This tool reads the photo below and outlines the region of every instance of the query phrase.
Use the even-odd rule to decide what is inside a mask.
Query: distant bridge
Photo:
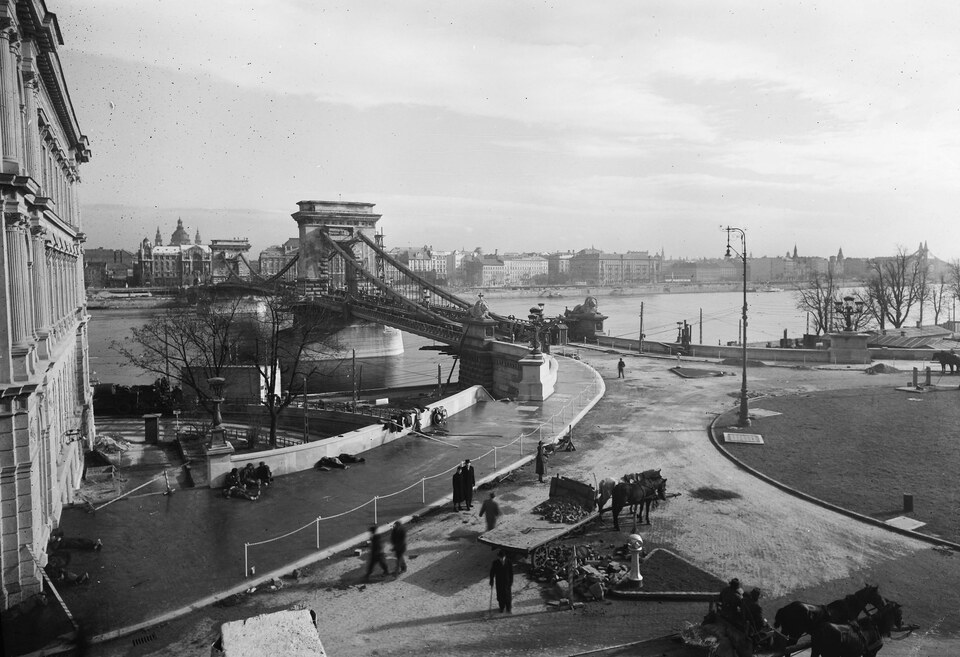
[[[379,242],[358,231],[349,239],[336,239],[324,231],[318,231],[320,241],[326,252],[323,262],[328,280],[299,279],[295,285],[301,305],[315,306],[351,317],[389,326],[455,347],[463,341],[465,322],[475,311],[478,319],[482,314],[481,309],[473,310],[477,305],[447,291],[423,277],[387,253]],[[216,285],[217,289],[240,293],[271,294],[293,284],[284,280],[284,274],[300,262],[299,252],[282,270],[270,277],[255,275],[246,280],[233,272],[227,281]],[[501,315],[488,310],[486,317],[495,321],[493,338],[508,342],[532,341],[533,324],[527,319]],[[356,252],[358,246],[367,249],[374,255],[375,271],[370,271]]]
[[[547,344],[557,344],[602,333],[603,316],[594,307],[565,314],[563,321],[544,322],[497,314],[489,310],[481,297],[474,303],[448,292],[385,252],[382,235],[375,232],[380,215],[373,213],[373,204],[335,201],[299,201],[300,210],[292,215],[299,225],[299,249],[295,258],[273,277],[253,276],[245,280],[234,271],[228,280],[213,287],[233,293],[273,294],[285,287],[292,289],[304,315],[317,308],[392,327],[450,346],[460,355],[460,381],[483,385],[500,395],[530,399],[544,399],[552,392],[557,368],[528,347],[540,329]],[[297,274],[295,284],[282,279],[294,266]]]

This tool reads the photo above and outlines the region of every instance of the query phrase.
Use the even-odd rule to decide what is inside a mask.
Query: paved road
[[[577,361],[563,360],[557,392],[544,403],[485,402],[447,419],[450,438],[444,442],[409,435],[363,454],[367,461],[346,470],[310,471],[279,477],[257,502],[223,498],[220,492],[207,489],[182,489],[171,495],[159,495],[163,482],[92,513],[80,508],[65,511],[61,525],[67,535],[102,539],[105,548],[100,553],[76,553],[70,569],[91,574],[89,585],[68,587],[62,591],[67,606],[92,635],[110,634],[160,618],[165,619],[187,606],[254,585],[273,571],[288,572],[294,563],[307,563],[347,544],[362,541],[370,524],[382,525],[449,499],[451,473],[461,459],[472,458],[478,480],[533,453],[537,437],[514,443],[520,433],[533,434],[545,421],[544,438],[561,433],[568,422],[603,393],[596,373]],[[245,544],[264,542],[291,532],[289,537],[245,549]],[[259,577],[244,577],[252,566]],[[100,430],[110,430],[109,422],[102,422]],[[508,448],[492,449],[513,442]]]
[[[669,371],[674,362],[629,357],[626,380],[616,380],[616,355],[584,352],[584,358],[601,372],[608,386],[606,396],[576,429],[579,451],[552,459],[550,471],[587,479],[659,466],[668,478],[669,491],[684,493],[656,511],[653,525],[642,530],[648,546],[666,546],[720,577],[734,576],[765,589],[769,611],[787,596],[832,599],[856,586],[863,578],[908,562],[923,564],[920,578],[952,593],[943,597],[943,614],[957,614],[960,567],[922,542],[857,522],[802,501],[745,474],[711,447],[704,430],[716,413],[733,408],[740,383],[736,376],[683,380]],[[273,594],[251,596],[233,608],[207,608],[155,631],[151,644],[136,650],[121,642],[98,646],[98,655],[165,655],[204,654],[221,621],[292,605],[305,605],[319,610],[323,639],[330,653],[340,656],[432,654],[485,655],[569,655],[669,633],[703,615],[702,605],[635,604],[589,605],[580,611],[557,613],[546,610],[540,584],[517,581],[513,616],[491,619],[486,612],[488,591],[483,571],[489,564],[489,551],[475,543],[480,521],[468,514],[446,513],[410,527],[411,571],[399,580],[359,587],[364,561],[348,556],[318,564],[304,580]],[[820,371],[783,368],[750,368],[751,390],[779,394],[864,385],[891,385],[892,378],[866,377],[859,368]],[[936,618],[930,618],[921,632],[884,646],[884,657],[960,654],[960,641],[938,634]],[[547,495],[523,470],[501,492],[506,512],[522,512]],[[706,502],[691,493],[704,486],[729,492],[733,499]],[[594,540],[620,542],[623,536],[600,532]]]

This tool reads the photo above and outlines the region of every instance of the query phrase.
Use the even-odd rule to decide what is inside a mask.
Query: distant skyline
[[[949,2],[611,2],[598,6],[580,3],[465,2],[333,3],[299,0],[133,3],[116,0],[47,0],[63,32],[62,64],[82,130],[89,137],[94,158],[81,169],[84,227],[90,247],[132,248],[159,228],[166,238],[179,216],[205,239],[249,236],[254,253],[297,234],[292,215],[300,199],[374,202],[388,247],[430,244],[443,248],[552,252],[593,246],[607,251],[644,250],[694,258],[723,255],[726,224],[746,228],[748,252],[757,257],[783,255],[796,245],[801,255],[881,256],[928,241],[933,254],[948,261],[960,256],[960,44],[954,37],[960,6]]]

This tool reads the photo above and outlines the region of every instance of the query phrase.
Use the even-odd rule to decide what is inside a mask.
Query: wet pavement
[[[561,434],[603,394],[602,382],[594,371],[580,362],[561,358],[557,391],[545,402],[489,401],[447,418],[448,435],[437,441],[411,434],[362,454],[366,461],[343,470],[312,470],[278,477],[257,501],[224,498],[219,490],[180,488],[165,496],[163,479],[96,511],[76,507],[64,511],[60,526],[67,535],[103,540],[103,550],[74,553],[70,570],[90,573],[90,583],[62,588],[64,602],[94,640],[115,637],[168,619],[260,583],[267,579],[362,542],[371,524],[386,525],[399,518],[449,504],[452,472],[464,458],[473,461],[477,482],[533,457],[538,436],[548,441]],[[110,422],[98,420],[98,431],[111,431]],[[521,432],[530,437],[516,441]]]

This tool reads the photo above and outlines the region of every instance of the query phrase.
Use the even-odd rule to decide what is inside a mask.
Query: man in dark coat
[[[407,548],[406,541],[406,530],[402,523],[398,520],[394,524],[392,529],[390,538],[393,550],[395,554],[397,563],[395,575],[399,576],[399,574],[407,570],[406,564],[404,556]]]
[[[496,595],[500,612],[512,613],[512,594],[513,574],[512,565],[507,558],[506,552],[502,550],[498,553],[498,557],[493,563],[490,570],[489,580],[491,588],[496,587]]]
[[[459,511],[460,507],[463,502],[462,466],[458,466],[452,478],[452,485],[453,489],[452,498],[455,510]]]
[[[370,547],[370,558],[364,581],[369,581],[371,575],[376,565],[380,565],[384,575],[389,575],[389,569],[384,554],[381,540],[377,532],[376,526],[370,526],[370,537],[369,541]]]
[[[544,446],[542,441],[538,441],[535,465],[535,469],[539,482],[543,484],[543,475],[545,472],[545,465]]]
[[[472,502],[475,483],[475,475],[473,466],[471,464],[469,459],[466,459],[462,471],[462,482],[463,500],[467,509],[472,509]]]
[[[618,378],[625,378],[624,376],[625,364],[622,358],[620,358],[618,363],[617,366],[618,374]]]
[[[489,498],[482,503],[478,516],[481,517],[485,517],[487,530],[489,531],[495,528],[496,524],[501,513],[498,503],[495,500],[495,494],[492,490],[489,494]]]

